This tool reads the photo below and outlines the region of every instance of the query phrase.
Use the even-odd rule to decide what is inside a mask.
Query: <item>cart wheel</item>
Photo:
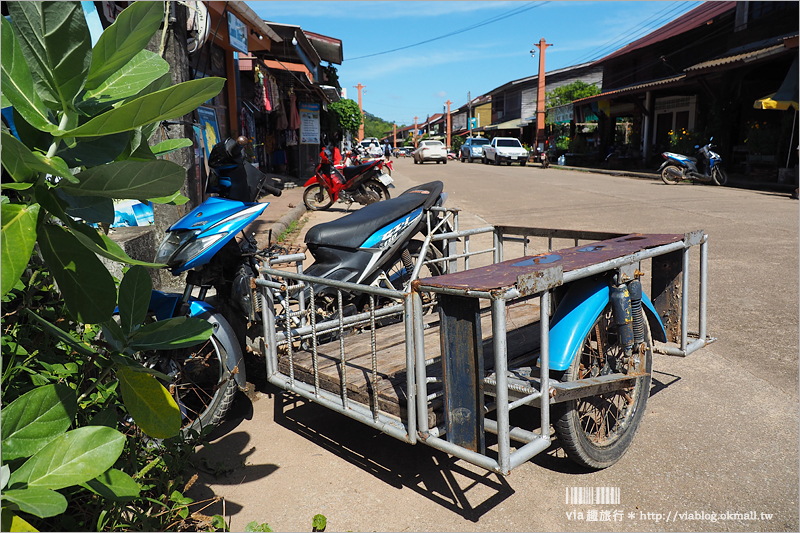
[[[593,469],[601,469],[613,465],[624,455],[631,443],[645,410],[651,384],[652,352],[652,343],[649,326],[645,317],[645,342],[637,363],[625,363],[623,349],[618,343],[617,335],[612,325],[612,310],[608,305],[595,322],[584,342],[583,348],[571,365],[561,376],[553,376],[562,381],[571,381],[619,372],[625,373],[642,372],[647,374],[637,378],[633,387],[556,404],[552,408],[555,431],[568,457],[577,463]]]

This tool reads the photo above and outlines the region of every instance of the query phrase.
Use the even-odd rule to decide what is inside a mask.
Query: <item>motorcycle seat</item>
[[[349,181],[356,176],[364,172],[371,167],[375,165],[376,162],[371,162],[349,167],[345,167],[341,170],[346,180]]]
[[[409,189],[393,199],[378,202],[365,206],[358,210],[337,220],[317,225],[308,231],[305,238],[305,242],[309,247],[324,246],[334,246],[338,248],[359,248],[373,233],[421,207],[426,210],[435,203],[443,189],[443,182],[435,181]]]

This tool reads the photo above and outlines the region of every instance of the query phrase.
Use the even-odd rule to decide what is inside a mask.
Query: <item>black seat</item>
[[[371,235],[376,231],[418,208],[428,209],[435,203],[443,189],[443,182],[435,181],[409,189],[396,198],[367,205],[359,210],[334,221],[318,225],[310,229],[306,234],[305,241],[310,247],[324,245],[345,248],[357,248]]]
[[[364,172],[369,168],[378,162],[371,162],[343,168],[342,172],[347,181],[350,181],[354,177]]]

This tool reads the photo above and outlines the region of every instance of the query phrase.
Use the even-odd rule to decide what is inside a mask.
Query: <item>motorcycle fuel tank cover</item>
[[[268,203],[248,203],[216,197],[211,197],[193,210],[170,227],[167,231],[196,230],[204,231],[232,216],[242,213],[246,209],[257,206],[261,211],[269,205]]]

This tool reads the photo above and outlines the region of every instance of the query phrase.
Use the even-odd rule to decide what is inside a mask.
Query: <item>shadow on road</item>
[[[274,418],[277,423],[333,453],[395,488],[406,487],[470,521],[477,522],[484,515],[515,493],[503,477],[477,468],[473,471],[459,464],[458,459],[423,445],[411,446],[321,406],[309,402],[290,393],[283,393],[276,396]]]

